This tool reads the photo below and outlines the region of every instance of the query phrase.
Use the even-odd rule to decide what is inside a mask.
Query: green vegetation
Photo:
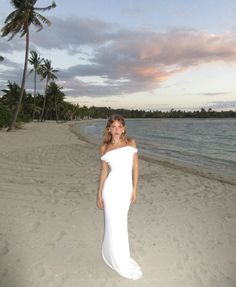
[[[206,111],[203,107],[199,112],[199,110],[195,111],[190,111],[174,110],[173,108],[169,111],[161,111],[157,110],[153,111],[149,110],[149,111],[134,109],[136,110],[122,109],[113,109],[105,107],[100,108],[98,107],[90,107],[92,108],[88,108],[87,116],[88,116],[92,118],[105,118],[113,113],[119,113],[123,115],[124,117],[129,118],[231,118],[236,117],[236,111],[231,110],[227,111],[215,111],[210,108]]]
[[[206,110],[203,108],[199,111],[185,111],[170,109],[172,110],[164,112],[159,110],[153,111],[149,111],[134,109],[113,109],[110,107],[97,107],[93,106],[89,107],[85,105],[81,106],[78,104],[73,104],[65,101],[65,95],[62,91],[62,87],[60,87],[52,80],[48,85],[46,91],[46,96],[39,93],[34,96],[30,93],[26,93],[24,89],[22,102],[18,117],[16,122],[26,122],[34,120],[43,121],[47,120],[66,121],[99,118],[106,118],[115,113],[120,113],[126,118],[231,118],[236,117],[236,111],[222,111],[218,112],[211,109]],[[0,128],[6,127],[10,124],[10,119],[14,111],[20,92],[20,88],[16,83],[12,83],[9,81],[6,89],[2,90],[4,93],[0,100]],[[45,108],[42,116],[42,113],[44,102],[45,100]],[[32,111],[34,111],[34,116],[32,112]]]
[[[0,129],[4,127],[8,126],[8,124],[10,120],[11,114],[9,109],[4,105],[2,104],[4,103],[0,102]]]

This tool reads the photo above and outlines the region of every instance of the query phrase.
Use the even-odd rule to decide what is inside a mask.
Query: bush
[[[5,127],[9,126],[11,118],[11,116],[12,116],[10,111],[8,107],[4,106],[0,101],[0,129],[4,128]]]
[[[23,122],[19,121],[18,120],[15,124],[15,128],[18,129],[22,129],[23,127]]]
[[[17,122],[28,122],[32,121],[32,116],[29,114],[25,114],[19,113],[17,117]]]

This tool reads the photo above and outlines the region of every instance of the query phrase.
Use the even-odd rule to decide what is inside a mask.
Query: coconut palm
[[[19,97],[20,92],[21,90],[19,86],[14,82],[8,81],[7,85],[7,89],[4,89],[1,91],[5,94],[3,94],[1,99],[3,104],[8,107],[11,112],[13,112],[14,111],[16,106],[17,100]],[[25,90],[24,93],[25,95]]]
[[[43,121],[44,111],[45,111],[45,107],[47,92],[48,85],[51,80],[53,80],[57,79],[57,76],[54,74],[59,71],[52,68],[51,61],[43,59],[43,63],[44,62],[41,66],[41,70],[40,68],[42,79],[46,79],[45,91],[45,95],[44,98],[42,112],[39,121]]]
[[[50,119],[56,119],[56,122],[60,121],[59,120],[59,116],[61,108],[62,107],[65,96],[65,94],[61,91],[63,87],[59,87],[56,83],[52,81],[48,86],[47,91],[46,108],[46,116],[49,112],[50,114]]]
[[[36,88],[36,78],[37,74],[40,74],[41,70],[41,64],[43,60],[44,59],[41,59],[39,54],[35,51],[30,51],[31,56],[29,60],[29,62],[33,67],[34,68],[30,70],[29,74],[33,72],[34,72],[34,94],[33,109],[33,113],[32,118],[34,122],[35,112],[35,106]]]
[[[21,89],[19,85],[14,82],[12,82],[8,81],[7,88],[2,90],[3,94],[1,98],[1,102],[6,106],[11,113],[11,116],[14,111],[20,94]],[[22,100],[22,104],[19,111],[18,118],[19,119],[23,121],[27,121],[27,122],[31,120],[31,116],[33,107],[33,98],[31,94],[32,93],[27,93],[24,89],[24,92]],[[8,125],[9,127],[9,123],[8,121]]]
[[[15,126],[16,121],[17,117],[22,101],[25,84],[27,69],[28,58],[29,48],[29,28],[31,24],[38,28],[37,32],[43,29],[43,24],[51,25],[51,22],[46,18],[36,11],[44,11],[49,10],[57,6],[54,1],[49,6],[42,8],[35,7],[37,0],[10,0],[15,9],[12,13],[9,14],[5,20],[5,26],[1,29],[2,33],[2,37],[6,36],[11,33],[9,40],[11,40],[16,34],[20,33],[20,37],[25,36],[25,44],[26,42],[25,51],[25,57],[23,73],[21,86],[21,90],[17,105],[13,115],[13,117],[8,129],[8,131],[12,130]]]

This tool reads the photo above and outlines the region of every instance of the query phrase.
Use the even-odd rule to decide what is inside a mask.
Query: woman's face
[[[124,127],[121,122],[120,122],[117,120],[116,120],[111,124],[109,129],[113,137],[120,137],[121,135],[124,131]]]

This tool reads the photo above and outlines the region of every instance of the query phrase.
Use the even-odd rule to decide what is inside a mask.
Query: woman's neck
[[[111,142],[111,144],[119,144],[123,142],[123,140],[119,139],[112,139]]]

